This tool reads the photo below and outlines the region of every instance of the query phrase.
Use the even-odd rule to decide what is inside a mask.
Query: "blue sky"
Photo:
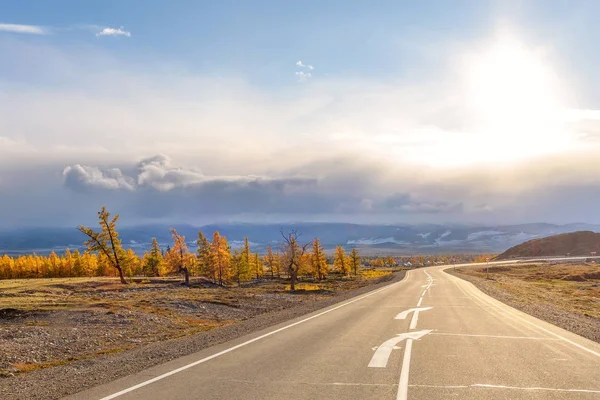
[[[517,28],[526,39],[535,42],[551,41],[555,50],[563,55],[562,62],[569,68],[576,68],[581,75],[591,75],[600,57],[590,46],[599,31],[594,25],[594,17],[600,10],[600,4],[590,1],[446,1],[442,0],[421,2],[409,1],[315,1],[293,2],[267,1],[223,1],[215,2],[193,1],[106,1],[95,3],[76,1],[6,1],[2,2],[2,22],[40,26],[52,34],[27,37],[28,41],[69,47],[86,46],[98,47],[125,61],[147,63],[150,70],[157,59],[165,60],[193,73],[234,74],[261,85],[285,85],[294,80],[294,71],[290,67],[299,59],[317,67],[312,76],[340,75],[396,79],[403,77],[423,77],[442,68],[449,46],[490,36],[500,24],[507,23]],[[129,38],[99,41],[80,27],[87,26],[123,28],[134,34]]]
[[[562,42],[556,42],[568,54],[570,48],[577,47],[593,25],[593,16],[599,7],[592,2],[571,2],[475,1],[379,1],[374,3],[362,1],[315,1],[293,2],[267,1],[225,1],[213,2],[191,1],[106,1],[95,3],[76,1],[4,1],[2,5],[2,20],[6,23],[34,25],[50,28],[52,35],[27,38],[31,41],[68,46],[88,45],[101,47],[123,59],[151,61],[155,58],[166,58],[190,70],[215,73],[234,72],[262,84],[284,84],[291,78],[290,67],[298,58],[319,66],[314,75],[338,74],[393,77],[433,70],[442,59],[432,47],[448,42],[455,43],[489,35],[501,21],[510,21],[534,40],[560,34]],[[122,27],[134,34],[128,39],[100,41],[76,28],[82,25]]]
[[[290,2],[282,6],[282,2],[197,2],[193,1],[165,2],[103,2],[94,4],[81,2],[40,2],[27,2],[26,8],[21,1],[3,9],[3,18],[6,22],[30,24],[53,28],[53,34],[27,39],[32,41],[70,46],[93,45],[132,61],[147,60],[150,64],[154,58],[166,59],[192,72],[222,73],[235,73],[255,82],[266,85],[287,84],[294,81],[294,63],[299,59],[319,66],[314,75],[339,74],[360,75],[381,74],[387,76],[414,70],[424,56],[418,48],[418,42],[426,40],[427,36],[443,36],[446,31],[464,36],[487,28],[478,18],[487,19],[487,10],[444,7],[444,12],[433,16],[422,6],[399,7],[397,2],[389,2],[373,9],[350,2]],[[99,41],[93,36],[72,28],[84,24],[114,27],[123,26],[134,35],[126,40]]]
[[[7,224],[75,224],[104,203],[140,222],[154,218],[206,222],[241,219],[346,220],[359,222],[528,221],[570,222],[583,219],[591,212],[588,200],[599,184],[593,173],[600,144],[600,89],[597,78],[600,3],[589,1],[455,1],[252,1],[102,1],[3,1],[0,5],[0,58],[9,62],[0,63],[0,190],[7,204],[0,217]],[[581,196],[558,196],[565,191]],[[43,208],[32,197],[43,198]]]

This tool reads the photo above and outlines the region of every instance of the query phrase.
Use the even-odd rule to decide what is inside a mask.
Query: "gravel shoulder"
[[[246,320],[234,320],[227,324],[207,331],[192,334],[188,336],[145,343],[134,343],[136,347],[124,349],[115,353],[97,354],[93,357],[74,360],[67,363],[16,375],[0,379],[0,399],[28,399],[29,400],[56,399],[114,380],[198,351],[286,321],[315,311],[403,279],[405,272],[399,271],[381,278],[369,280],[364,286],[323,296],[314,296],[299,293],[292,296],[307,297],[301,301],[289,301],[285,309],[266,310],[262,313],[256,313]],[[71,344],[77,347],[77,339]]]
[[[502,267],[490,268],[490,279],[486,279],[484,269],[466,268],[456,269],[446,269],[445,272],[470,282],[483,292],[492,297],[514,308],[540,319],[594,341],[600,343],[600,285],[597,279],[578,280],[578,274],[568,274],[560,277],[552,276],[553,272],[571,270],[572,266],[560,267],[521,266],[517,267]],[[577,280],[568,280],[573,277]],[[582,275],[589,274],[585,271]]]

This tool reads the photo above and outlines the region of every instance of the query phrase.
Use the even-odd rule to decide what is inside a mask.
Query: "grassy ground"
[[[486,268],[457,268],[456,272],[474,283],[485,292],[508,303],[512,306],[586,337],[600,342],[600,266],[590,263],[588,264],[537,264],[529,265],[497,266],[489,268],[489,277],[486,278]]]
[[[193,334],[236,323],[264,313],[284,309],[334,296],[339,293],[367,285],[392,273],[388,271],[364,271],[357,277],[332,276],[324,282],[300,282],[296,292],[290,292],[288,281],[266,279],[249,283],[244,287],[221,288],[203,280],[192,280],[192,288],[182,287],[180,278],[135,279],[130,285],[122,285],[114,278],[72,278],[17,280],[0,281],[0,376],[26,372],[110,353],[123,351],[145,344]]]

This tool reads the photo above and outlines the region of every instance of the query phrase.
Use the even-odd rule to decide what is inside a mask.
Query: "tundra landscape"
[[[575,261],[570,263],[558,262],[550,262],[501,266],[459,268],[447,270],[449,272],[470,281],[487,294],[529,314],[600,343],[600,266],[593,262],[583,263]]]
[[[600,197],[600,45],[600,1],[568,0],[365,1],[361,0],[248,1],[68,0],[1,0],[0,5],[0,229],[0,400],[457,400],[592,400],[600,397],[600,217],[596,200]]]

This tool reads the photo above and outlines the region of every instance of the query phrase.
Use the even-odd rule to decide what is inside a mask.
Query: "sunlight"
[[[503,35],[480,52],[472,53],[463,59],[461,70],[464,81],[464,92],[458,95],[463,96],[469,119],[469,129],[465,132],[439,133],[432,147],[427,149],[427,164],[436,167],[457,167],[483,163],[506,164],[563,151],[572,145],[570,138],[563,130],[559,119],[564,108],[561,102],[558,80],[548,63],[540,55],[509,35]],[[423,155],[415,155],[414,159],[420,159]]]
[[[490,48],[488,52],[478,56],[468,70],[468,88],[467,93],[469,105],[474,111],[485,128],[496,131],[501,131],[505,134],[512,135],[516,134],[515,130],[523,131],[538,127],[546,122],[549,113],[557,111],[560,107],[552,72],[548,66],[538,58],[534,52],[529,50],[519,42],[511,38],[503,38]],[[538,136],[543,133],[536,131],[531,131],[528,135]]]

